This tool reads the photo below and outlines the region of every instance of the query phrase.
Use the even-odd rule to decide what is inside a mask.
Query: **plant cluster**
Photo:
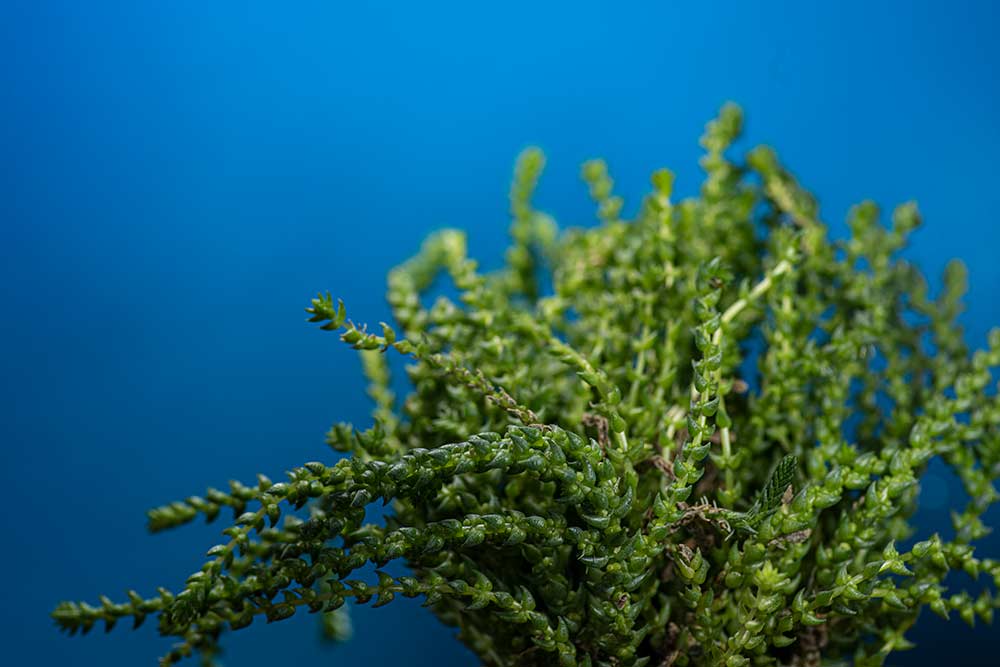
[[[897,207],[887,228],[870,201],[851,210],[849,238],[832,239],[813,199],[766,148],[752,148],[740,162],[726,155],[743,124],[739,108],[727,104],[703,135],[705,179],[698,197],[673,201],[671,172],[658,170],[635,218],[627,221],[604,162],[589,161],[582,171],[601,220],[596,227],[561,231],[531,201],[545,159],[535,148],[520,155],[511,189],[512,239],[502,270],[484,274],[467,255],[464,233],[449,229],[430,236],[417,255],[388,274],[388,298],[396,321],[373,332],[347,319],[344,305],[322,294],[307,309],[311,320],[361,352],[374,408],[374,426],[364,431],[336,424],[326,438],[331,449],[350,454],[334,463],[308,462],[281,482],[234,483],[148,512],[153,532],[232,510],[235,520],[183,588],[146,598],[132,591],[122,602],[61,603],[52,615],[69,632],[155,616],[161,633],[178,639],[163,665],[198,652],[210,663],[222,632],[306,612],[319,614],[331,635],[343,632],[345,603],[386,605],[399,596],[421,598],[486,665],[630,667],[775,665],[814,666],[849,659],[859,667],[882,665],[891,652],[912,646],[904,636],[925,607],[944,617],[992,619],[1000,562],[976,555],[973,544],[989,531],[980,517],[999,498],[993,481],[1000,475],[1000,403],[989,386],[1000,359],[1000,330],[991,332],[988,348],[970,355],[956,321],[966,280],[961,263],[949,264],[941,293],[932,298],[920,273],[898,255],[920,219],[913,203]],[[953,514],[954,535],[917,536],[913,522],[922,474],[935,457],[947,462],[971,498]],[[390,388],[388,353],[406,355],[412,392],[399,403]],[[945,577],[956,569],[989,582],[978,597],[946,585]],[[411,575],[357,579],[359,569],[399,559]],[[441,274],[449,276],[456,295],[427,303],[426,294]],[[383,526],[365,522],[365,507],[376,502],[392,504]]]

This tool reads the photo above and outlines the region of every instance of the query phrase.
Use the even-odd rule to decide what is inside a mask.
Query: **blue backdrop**
[[[368,409],[354,353],[304,322],[302,309],[317,290],[330,288],[367,322],[387,318],[383,275],[437,226],[468,227],[473,251],[489,267],[497,265],[507,226],[505,197],[514,154],[531,142],[546,148],[550,162],[538,198],[564,224],[590,224],[593,210],[576,175],[581,160],[606,156],[623,193],[634,207],[654,167],[673,167],[682,195],[699,187],[697,136],[723,101],[736,100],[748,111],[748,142],[772,143],[805,184],[821,196],[825,220],[841,221],[849,205],[867,196],[889,206],[916,197],[927,220],[908,253],[936,280],[947,258],[962,256],[970,266],[972,286],[964,321],[970,341],[980,346],[990,325],[1000,323],[996,164],[1000,142],[997,120],[998,13],[993,2],[687,3],[356,2],[274,3],[7,0],[0,3],[0,478],[4,522],[0,540],[2,663],[14,665],[148,665],[166,646],[152,628],[70,639],[59,636],[46,615],[56,600],[182,584],[222,527],[200,525],[155,537],[144,534],[144,509],[234,478],[248,480],[327,455],[321,436],[334,419],[366,423]],[[474,665],[476,661],[417,603],[402,601],[381,609],[356,611],[356,641],[339,648],[320,647],[309,617],[230,636],[227,664]],[[892,659],[892,664],[995,664],[983,657],[1000,649],[997,635],[928,617],[913,634],[923,650]],[[953,480],[938,474],[927,483],[920,531],[948,530],[947,504],[958,496]],[[1000,540],[986,546],[1000,556]]]

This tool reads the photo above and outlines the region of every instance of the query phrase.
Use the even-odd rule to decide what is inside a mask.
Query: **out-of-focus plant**
[[[705,180],[699,197],[674,202],[670,171],[658,171],[636,217],[626,221],[604,162],[595,159],[582,167],[601,224],[562,232],[530,202],[545,158],[534,148],[520,155],[511,189],[512,239],[503,269],[484,275],[467,255],[464,233],[449,229],[430,236],[417,255],[390,273],[388,297],[397,324],[371,331],[348,320],[343,304],[321,294],[308,309],[311,320],[360,351],[374,404],[374,426],[363,431],[336,424],[326,438],[331,448],[350,456],[293,469],[284,482],[237,483],[149,511],[149,528],[157,532],[231,509],[236,520],[182,589],[145,598],[131,590],[122,602],[61,603],[52,615],[70,633],[155,616],[162,634],[179,638],[163,665],[197,652],[210,663],[222,632],[305,612],[319,614],[330,636],[345,634],[345,603],[386,605],[399,596],[420,597],[486,665],[727,665],[822,665],[847,657],[859,666],[881,665],[890,652],[912,646],[904,636],[925,607],[942,616],[992,619],[1000,562],[975,555],[973,543],[988,532],[980,517],[998,497],[993,481],[1000,475],[1000,403],[988,385],[1000,358],[1000,331],[991,332],[988,349],[969,355],[956,321],[966,281],[961,263],[949,264],[941,293],[934,299],[917,270],[898,256],[920,219],[914,204],[901,205],[884,228],[875,205],[865,201],[850,212],[850,238],[831,240],[813,199],[764,147],[735,163],[725,153],[741,129],[741,111],[728,104],[703,135]],[[954,512],[954,535],[911,540],[921,474],[938,457],[958,475],[972,500]],[[407,355],[412,392],[399,404],[391,391],[386,354]],[[954,569],[991,580],[978,598],[944,585]],[[413,574],[356,579],[358,569],[399,559]],[[458,297],[421,301],[441,273],[449,275]],[[375,502],[392,504],[384,526],[365,523],[365,507]]]

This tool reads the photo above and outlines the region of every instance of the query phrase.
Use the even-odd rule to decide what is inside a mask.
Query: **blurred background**
[[[550,158],[537,201],[565,226],[593,224],[593,210],[577,172],[583,159],[603,155],[633,212],[654,168],[675,169],[681,196],[698,192],[698,136],[724,100],[738,101],[747,113],[745,148],[769,143],[823,203],[823,216],[841,234],[848,206],[866,197],[890,208],[914,197],[927,220],[906,256],[922,264],[935,286],[946,260],[959,255],[969,264],[971,287],[963,323],[973,346],[1000,320],[996,162],[1000,146],[997,118],[998,10],[994,2],[476,2],[145,2],[6,0],[0,6],[0,477],[4,525],[0,531],[0,631],[5,665],[150,665],[168,647],[152,626],[71,639],[60,636],[47,616],[56,601],[180,586],[223,527],[199,525],[153,537],[144,532],[145,509],[262,471],[274,477],[306,460],[331,459],[322,436],[333,420],[369,425],[359,362],[351,350],[304,322],[303,308],[317,291],[330,289],[360,321],[387,319],[383,277],[433,229],[446,225],[469,229],[471,250],[487,269],[499,265],[508,222],[506,196],[514,156],[528,143],[542,146]],[[355,639],[345,646],[323,646],[310,616],[228,636],[225,664],[476,665],[476,661],[414,600],[354,612]],[[1000,635],[927,615],[911,635],[922,648],[891,659],[892,665],[993,664]],[[950,530],[948,508],[961,497],[954,480],[933,467],[922,496],[920,534]],[[984,551],[1000,556],[1000,539],[990,538]]]

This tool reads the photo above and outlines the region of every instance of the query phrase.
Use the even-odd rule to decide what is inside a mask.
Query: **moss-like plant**
[[[988,349],[969,355],[956,321],[966,276],[960,263],[948,265],[941,294],[932,299],[919,272],[897,256],[920,219],[912,203],[897,208],[887,229],[870,201],[852,209],[849,239],[831,240],[813,199],[764,147],[751,150],[740,163],[725,156],[742,125],[740,110],[727,105],[702,138],[706,178],[698,198],[672,201],[672,173],[659,170],[635,220],[626,221],[604,162],[591,160],[583,169],[601,224],[562,232],[530,202],[544,159],[534,148],[520,155],[511,191],[512,239],[503,270],[483,275],[466,255],[464,234],[450,229],[431,235],[417,255],[390,273],[388,297],[397,324],[371,332],[347,319],[344,306],[323,294],[307,309],[311,319],[361,352],[374,408],[374,426],[364,432],[339,424],[327,434],[330,448],[350,455],[335,462],[308,462],[277,484],[262,475],[254,486],[237,483],[150,511],[149,528],[157,532],[232,509],[235,520],[182,590],[145,598],[131,590],[123,602],[61,603],[52,615],[69,632],[156,616],[161,634],[179,638],[163,665],[197,652],[210,662],[223,631],[309,612],[319,614],[333,635],[344,626],[344,603],[386,605],[398,596],[420,597],[487,666],[821,665],[852,658],[856,666],[881,665],[891,652],[912,646],[904,636],[925,607],[942,616],[990,620],[997,602],[988,590],[1000,583],[1000,562],[975,556],[973,543],[988,532],[980,517],[999,497],[993,483],[1000,474],[1000,403],[990,388],[992,367],[1000,365],[1000,330],[991,332]],[[920,476],[933,458],[942,458],[962,481],[971,501],[955,512],[951,538],[913,535]],[[398,406],[389,383],[386,353],[406,354],[412,391]],[[991,580],[979,597],[953,591],[942,582],[953,569]],[[413,575],[355,579],[352,573],[400,559]],[[458,296],[424,304],[421,298],[442,272],[450,276]],[[377,501],[393,505],[384,525],[365,524],[365,507]]]

